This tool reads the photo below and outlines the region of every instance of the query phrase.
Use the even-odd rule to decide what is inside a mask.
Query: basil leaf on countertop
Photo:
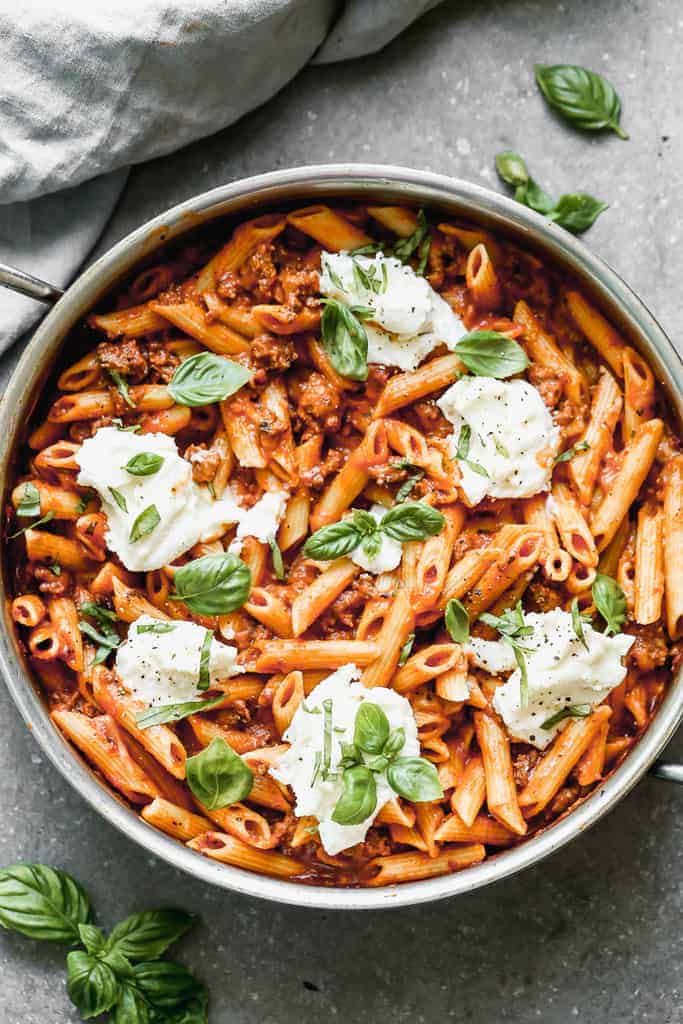
[[[599,74],[579,66],[566,64],[552,65],[537,64],[534,69],[537,84],[548,104],[571,123],[585,130],[595,130],[612,129],[621,139],[629,139],[628,135],[620,125],[621,103],[619,97],[611,83]]]
[[[204,986],[185,968],[175,962],[163,960],[138,963],[134,968],[134,980],[136,985],[154,1007],[164,1010],[175,1008],[181,1003],[189,999],[195,998],[204,990]]]
[[[79,941],[79,925],[88,923],[90,916],[89,898],[82,887],[68,874],[41,864],[18,863],[0,871],[0,926],[6,929],[17,931],[30,938],[72,944]]]
[[[174,575],[175,594],[171,596],[171,600],[182,600],[193,613],[200,615],[224,615],[236,610],[242,606],[247,599],[251,588],[251,572],[248,566],[232,553],[226,553],[207,555],[181,566]]]
[[[85,951],[77,950],[69,953],[67,957],[67,993],[84,1020],[95,1017],[111,1009],[120,997],[120,983],[112,968],[100,959]]]
[[[585,193],[574,193],[572,194],[564,194],[547,214],[548,218],[574,234],[583,233],[591,227],[599,215],[609,208],[607,204]]]
[[[394,791],[411,802],[427,802],[440,799],[443,795],[442,789],[435,766],[429,761],[420,757],[408,757],[395,759],[387,768],[387,781]]]
[[[368,374],[367,356],[368,352],[368,337],[360,318],[374,315],[374,311],[365,307],[347,306],[333,298],[325,298],[320,301],[324,306],[321,318],[321,333],[323,347],[334,369],[342,376],[355,381],[366,381]]]
[[[528,367],[529,361],[523,348],[514,340],[498,332],[486,330],[472,332],[464,336],[455,346],[454,352],[471,372],[477,375],[504,379],[520,373]]]
[[[511,151],[504,151],[494,158],[500,178],[515,189],[514,196],[515,200],[543,215],[572,233],[579,234],[589,229],[601,213],[608,208],[607,204],[585,193],[571,193],[562,195],[556,203],[531,177],[522,158]]]
[[[200,352],[184,360],[176,370],[168,386],[168,391],[176,403],[190,407],[198,407],[222,401],[236,392],[250,380],[252,375],[250,370],[240,364],[213,353]]]
[[[425,539],[440,533],[445,523],[445,518],[441,512],[424,502],[405,502],[388,510],[379,523],[379,529],[387,536],[402,543]]]
[[[106,942],[107,951],[116,950],[132,962],[157,959],[174,943],[194,925],[197,917],[179,909],[170,908],[143,912],[131,915],[115,926]]]
[[[186,766],[186,777],[188,785],[194,796],[210,811],[233,804],[246,798],[252,790],[254,778],[252,770],[232,749],[226,741],[220,737],[215,737],[209,746],[196,755],[187,759]]]

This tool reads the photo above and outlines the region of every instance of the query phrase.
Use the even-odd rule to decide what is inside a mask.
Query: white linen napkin
[[[123,188],[129,165],[168,153],[228,125],[270,98],[312,58],[323,64],[373,53],[441,0],[313,0],[109,0],[102,4],[88,0],[0,0],[0,59],[4,74],[0,103],[0,259],[63,287],[70,281],[101,232]],[[0,352],[24,332],[41,314],[43,306],[5,291],[0,294]]]

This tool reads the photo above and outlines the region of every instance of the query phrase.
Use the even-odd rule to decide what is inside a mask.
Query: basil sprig
[[[479,475],[489,478],[489,473],[482,465],[469,459],[469,453],[471,437],[471,427],[465,422],[461,427],[459,433],[455,458],[467,466],[471,470]]]
[[[192,407],[198,407],[221,401],[238,391],[251,377],[251,371],[243,366],[215,353],[203,352],[194,355],[183,361],[174,374],[168,386],[169,393],[177,404]]]
[[[621,103],[619,97],[611,83],[597,73],[576,65],[549,65],[537,64],[534,69],[537,84],[548,104],[573,125],[586,130],[612,130],[622,139],[630,138],[620,124]]]
[[[131,458],[127,464],[121,468],[133,476],[147,476],[152,475],[158,472],[164,462],[164,458],[153,452],[143,452]]]
[[[186,777],[188,785],[194,796],[210,811],[233,804],[246,798],[252,790],[254,777],[251,769],[233,750],[223,738],[215,737],[210,744],[198,754],[186,760]]]
[[[460,644],[466,643],[470,635],[470,626],[469,615],[463,604],[457,599],[452,599],[447,602],[444,618],[446,627],[453,641]]]
[[[579,453],[590,449],[590,443],[583,441],[573,445],[568,449],[556,456],[553,462],[553,465],[564,463],[570,461]]]
[[[606,623],[605,635],[618,633],[626,620],[627,608],[627,602],[623,590],[615,580],[605,574],[598,574],[592,586],[592,595],[595,606]]]
[[[391,254],[406,264],[413,255],[417,255],[418,261],[414,272],[419,275],[424,275],[431,245],[431,237],[429,233],[429,226],[424,211],[420,209],[417,216],[418,222],[417,226],[413,233],[395,243]]]
[[[112,1024],[207,1024],[208,994],[205,987],[181,965],[160,958],[197,920],[185,911],[174,909],[153,910],[129,916],[115,927],[108,936],[92,922],[88,896],[79,883],[65,873],[42,864],[16,864],[0,871],[0,926],[35,939],[78,946],[66,955],[67,992],[84,1021],[110,1011]]]
[[[31,482],[27,482],[24,486],[21,499],[16,511],[16,515],[20,517],[32,517],[40,515],[40,494],[36,485]]]
[[[193,714],[210,710],[225,700],[225,695],[222,693],[215,697],[202,700],[194,700],[152,707],[136,714],[136,724],[138,728],[143,729],[158,725],[177,722]]]
[[[564,194],[555,202],[531,177],[522,158],[512,151],[505,151],[496,155],[495,162],[498,173],[502,180],[513,187],[515,200],[542,214],[574,234],[580,234],[589,229],[601,213],[609,206],[586,193],[574,193]]]
[[[146,508],[137,516],[132,525],[130,532],[129,539],[131,543],[136,542],[153,532],[162,520],[155,505],[153,504]]]
[[[520,672],[520,708],[525,709],[528,704],[528,676],[525,655],[533,652],[527,647],[523,646],[522,639],[533,634],[533,627],[525,625],[523,609],[519,600],[513,609],[507,609],[500,617],[490,613],[483,613],[478,620],[497,630],[501,636],[511,647]]]
[[[504,379],[522,372],[528,367],[529,361],[523,348],[514,340],[498,332],[490,330],[473,331],[465,336],[455,345],[454,352],[470,371],[477,375]]]
[[[83,619],[79,620],[79,628],[82,633],[98,645],[92,664],[95,665],[103,663],[111,653],[121,645],[121,639],[114,625],[118,620],[117,614],[107,608],[95,602],[84,602],[79,609],[82,614],[95,621],[99,629],[95,628],[92,624]]]
[[[545,730],[549,730],[553,728],[562,721],[568,718],[573,718],[588,717],[591,713],[592,709],[590,704],[583,704],[579,705],[571,705],[563,708],[547,719],[541,724],[541,728]]]
[[[413,802],[426,802],[440,799],[443,794],[436,770],[431,762],[419,757],[398,757],[405,744],[405,731],[401,728],[392,730],[388,718],[380,706],[371,701],[365,701],[359,706],[354,724],[353,744],[343,744],[340,766],[342,770],[342,793],[333,811],[332,821],[342,825],[359,825],[374,813],[377,803],[376,773],[386,771],[387,782],[397,794]]]
[[[348,306],[333,298],[324,298],[320,300],[324,307],[321,318],[321,333],[323,347],[333,367],[341,376],[360,382],[366,381],[368,374],[368,339],[362,320],[372,318],[374,310],[370,308],[356,305]]]
[[[186,564],[179,568],[174,575],[174,584],[176,592],[170,599],[183,601],[193,613],[200,615],[224,615],[236,610],[242,606],[248,597],[251,587],[251,573],[248,566],[232,553],[207,555]]]
[[[352,514],[345,519],[321,528],[309,537],[303,549],[306,556],[319,561],[333,560],[350,554],[360,546],[371,557],[379,551],[382,534],[402,543],[423,539],[438,534],[444,526],[445,520],[443,514],[424,502],[403,502],[387,511],[379,523],[365,510],[352,510]]]

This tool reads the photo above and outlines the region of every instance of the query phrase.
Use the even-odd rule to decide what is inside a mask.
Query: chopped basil
[[[116,613],[97,603],[88,601],[80,605],[79,609],[80,613],[94,620],[99,628],[98,630],[90,623],[81,619],[79,625],[80,631],[98,646],[92,664],[95,665],[103,663],[111,653],[121,645],[121,639],[113,624],[119,621]]]
[[[398,661],[398,665],[399,667],[403,666],[410,656],[415,640],[415,633],[410,633],[401,650]]]
[[[321,318],[321,331],[323,347],[333,367],[341,376],[357,381],[366,381],[368,374],[367,356],[368,350],[368,337],[361,320],[371,318],[375,311],[367,307],[347,306],[333,298],[326,298],[321,300],[324,307]]]
[[[286,581],[286,573],[282,553],[275,536],[272,535],[268,537],[268,542],[271,552],[274,573],[277,579],[281,581]]]
[[[458,440],[455,458],[479,475],[489,478],[489,474],[485,468],[479,464],[469,459],[469,454],[471,435],[471,429],[468,423],[464,423],[461,427]]]
[[[210,744],[198,754],[186,760],[186,775],[187,783],[192,793],[207,810],[214,810],[234,804],[248,797],[253,787],[254,777],[252,770],[222,737],[214,737]]]
[[[130,474],[136,476],[148,476],[157,473],[160,469],[164,461],[163,457],[151,452],[143,452],[131,458],[127,464],[121,468]]]
[[[410,467],[415,470],[401,485],[397,491],[394,498],[395,504],[401,504],[406,501],[415,486],[425,475],[425,471],[419,467]],[[407,466],[402,466],[399,468],[407,468]]]
[[[520,708],[525,709],[528,704],[528,675],[525,654],[532,652],[522,645],[520,639],[533,634],[533,627],[525,625],[521,601],[518,601],[514,609],[507,609],[500,617],[487,612],[480,616],[480,621],[497,630],[501,636],[511,647],[520,672]]]
[[[555,458],[553,464],[554,465],[570,461],[577,454],[590,449],[590,445],[585,441],[574,444],[570,448],[559,454]]]
[[[584,624],[592,622],[589,616],[585,617],[581,614],[577,598],[574,598],[571,603],[571,609],[572,625],[576,636],[587,651],[589,646],[584,633]]]
[[[159,634],[165,634],[174,630],[176,626],[176,623],[164,622],[158,622],[151,624],[144,624],[135,626],[138,634],[146,633]]]
[[[190,407],[197,407],[221,401],[235,393],[251,379],[252,373],[249,369],[222,356],[207,352],[201,352],[184,360],[176,370],[168,386],[168,391],[176,403]]]
[[[206,630],[200,654],[199,676],[197,690],[204,691],[209,689],[210,681],[210,664],[211,646],[213,641],[214,635],[211,630]]]
[[[498,454],[505,458],[510,459],[510,452],[498,438],[494,436],[493,439],[494,445]]]
[[[61,565],[57,562],[53,562],[49,567],[50,571],[56,576],[59,577],[62,571]]]
[[[605,621],[607,635],[618,633],[626,620],[627,608],[627,602],[623,590],[615,580],[605,574],[598,574],[592,586],[592,597],[598,611]]]
[[[620,99],[611,83],[597,73],[576,65],[549,65],[537,64],[534,69],[537,84],[549,105],[572,124],[585,130],[595,130],[612,129],[622,140],[629,137],[619,123],[621,108]]]
[[[118,506],[124,513],[128,512],[126,499],[124,495],[118,490],[112,487],[108,487],[109,492],[114,500]]]
[[[322,701],[323,723],[323,731],[322,774],[323,780],[329,777],[331,766],[332,744],[332,724],[333,702],[329,698]]]
[[[127,382],[118,371],[111,369],[107,369],[107,371],[118,391],[127,405],[132,408],[136,408],[136,405],[131,396]]]
[[[499,332],[490,330],[479,330],[467,334],[455,345],[454,352],[470,371],[477,375],[504,379],[522,372],[530,363],[523,348],[514,340]]]
[[[136,714],[136,723],[139,728],[143,729],[158,725],[179,721],[193,714],[209,710],[225,700],[225,694],[220,695],[210,699],[188,701],[153,707],[145,711]]]
[[[16,515],[22,517],[32,517],[40,515],[40,494],[36,485],[31,482],[27,482],[24,486],[21,499],[16,511]]]
[[[411,235],[396,242],[391,254],[406,264],[413,255],[417,255],[418,259],[417,274],[423,275],[426,267],[431,241],[427,220],[422,208],[417,215],[418,223],[416,228]]]
[[[541,724],[541,728],[547,731],[553,728],[562,721],[568,718],[573,718],[588,717],[591,713],[592,708],[590,704],[583,704],[581,705],[572,705],[563,708],[547,719]]]
[[[460,644],[466,643],[469,639],[470,629],[469,615],[463,604],[457,599],[450,599],[446,606],[444,619],[446,627],[453,641]]]
[[[395,759],[387,768],[387,780],[394,791],[407,800],[413,802],[428,802],[440,799],[443,793],[436,769],[430,761],[420,757],[408,757]]]
[[[50,511],[36,521],[22,528],[14,533],[9,535],[8,539],[14,539],[30,529],[34,529],[47,523],[54,519],[55,515],[54,511]]]
[[[131,542],[136,542],[154,531],[161,521],[161,518],[155,505],[150,505],[139,514],[132,525],[129,538]]]
[[[207,555],[186,564],[179,568],[174,575],[175,594],[171,596],[171,600],[179,600],[184,602],[193,613],[200,615],[224,615],[236,610],[242,606],[247,599],[251,588],[251,573],[248,566],[233,554],[227,552],[222,554]]]

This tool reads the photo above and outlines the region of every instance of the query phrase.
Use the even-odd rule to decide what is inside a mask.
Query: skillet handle
[[[683,784],[683,765],[661,760],[657,760],[651,767],[649,771],[650,774],[662,780]]]
[[[64,294],[63,290],[53,285],[9,265],[0,263],[0,285],[29,297],[48,304],[53,304]]]

